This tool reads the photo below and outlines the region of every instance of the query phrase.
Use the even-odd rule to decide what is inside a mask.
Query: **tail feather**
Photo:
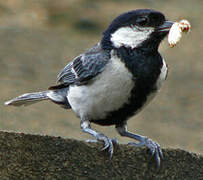
[[[44,92],[40,92],[28,93],[24,94],[15,98],[5,102],[4,104],[7,105],[19,106],[23,105],[26,106],[43,100],[49,99],[49,97],[47,95],[49,91],[42,91]]]

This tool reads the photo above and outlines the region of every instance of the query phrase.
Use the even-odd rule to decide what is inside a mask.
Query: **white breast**
[[[120,61],[117,56],[113,55],[113,52],[111,52],[112,57],[103,72],[96,77],[93,82],[86,85],[76,86],[78,85],[71,85],[69,89],[68,100],[72,108],[77,114],[79,117],[84,118],[84,117],[94,119],[98,119],[105,118],[108,112],[116,110],[120,108],[123,104],[128,102],[129,96],[134,84],[132,80],[132,74],[128,71],[123,62]]]

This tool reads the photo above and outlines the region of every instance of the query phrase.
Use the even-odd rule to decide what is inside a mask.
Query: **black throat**
[[[125,65],[128,69],[133,75],[135,81],[138,83],[137,81],[141,81],[143,85],[143,81],[149,82],[145,85],[147,86],[150,86],[155,83],[160,73],[160,70],[163,64],[161,55],[159,53],[156,49],[141,48],[137,48],[131,49],[133,48],[127,48],[123,46],[122,47],[114,49],[116,53],[117,56],[123,61]]]

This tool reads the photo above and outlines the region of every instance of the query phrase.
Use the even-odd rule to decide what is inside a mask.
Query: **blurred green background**
[[[87,139],[92,137],[81,132],[80,127],[80,121],[71,110],[65,110],[54,104],[47,101],[32,106],[16,108],[14,107],[6,107],[3,105],[4,101],[24,93],[29,92],[44,90],[50,86],[55,84],[56,77],[60,70],[73,58],[100,41],[102,33],[113,18],[122,13],[133,9],[144,8],[150,8],[158,10],[164,13],[169,20],[177,20],[186,19],[190,21],[192,25],[192,29],[191,33],[183,37],[180,43],[174,49],[170,49],[166,40],[161,44],[160,51],[169,66],[169,73],[168,78],[157,97],[140,113],[128,121],[128,128],[129,130],[149,137],[159,142],[162,147],[181,148],[199,153],[203,153],[203,83],[203,30],[203,20],[202,18],[203,0],[131,0],[59,0],[0,0],[0,79],[1,83],[0,104],[0,130],[13,131],[38,134],[45,134],[67,138]],[[120,137],[115,131],[113,126],[109,127],[104,127],[93,125],[93,127],[109,136],[118,138],[120,143],[127,143],[130,139]]]

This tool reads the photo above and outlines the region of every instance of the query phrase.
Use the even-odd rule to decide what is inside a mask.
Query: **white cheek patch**
[[[142,42],[148,39],[150,35],[154,30],[155,29],[151,27],[149,28],[144,28],[140,29],[142,28],[125,27],[121,27],[111,35],[111,41],[114,45],[114,46],[118,48],[122,46],[134,48],[139,46]]]

